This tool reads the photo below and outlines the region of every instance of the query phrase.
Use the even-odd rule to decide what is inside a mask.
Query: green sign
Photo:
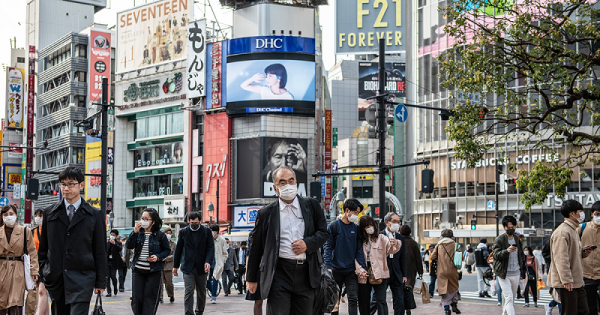
[[[336,147],[338,144],[338,137],[337,133],[334,133],[332,139],[333,137],[333,147]]]

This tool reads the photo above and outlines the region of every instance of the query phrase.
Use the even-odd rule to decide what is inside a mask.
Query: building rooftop
[[[219,0],[222,6],[231,8],[235,9],[239,9],[250,6],[258,4],[267,3],[273,3],[304,7],[316,7],[320,5],[328,5],[328,0]]]

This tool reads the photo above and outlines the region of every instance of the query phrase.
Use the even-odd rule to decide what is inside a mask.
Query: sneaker
[[[523,306],[524,308],[528,308],[530,306],[529,303],[525,303]]]
[[[499,301],[497,304],[497,306],[501,306],[502,305]]]
[[[211,304],[216,304],[216,300],[211,300]]]
[[[484,294],[480,292],[479,295],[480,298],[484,298],[486,296]]]
[[[111,293],[107,293],[105,297],[111,297],[112,296]]]
[[[484,294],[483,295],[488,298],[492,298],[492,296],[486,291],[482,293]]]
[[[536,302],[534,302],[534,308],[538,308],[538,303]]]
[[[548,306],[550,305],[545,305],[545,314],[547,315],[551,315],[552,313],[553,308],[551,307]]]

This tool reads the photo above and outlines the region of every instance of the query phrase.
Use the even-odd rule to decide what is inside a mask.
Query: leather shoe
[[[163,298],[159,299],[159,303],[162,304],[163,304],[163,299],[161,299]]]
[[[487,291],[483,293],[484,296],[490,298],[492,298]]]
[[[170,297],[170,303],[172,303],[176,300],[175,299],[172,295],[172,297]]]
[[[105,297],[111,297],[112,296],[111,293],[107,293]]]
[[[119,292],[125,292],[125,290],[123,289],[119,289]]]

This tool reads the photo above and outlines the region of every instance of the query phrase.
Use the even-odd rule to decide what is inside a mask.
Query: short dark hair
[[[600,211],[600,200],[598,201],[597,201],[592,205],[591,210],[592,214],[595,211]]]
[[[241,244],[241,246],[247,245],[247,242],[246,241],[242,241]]]
[[[229,238],[225,238],[226,241],[230,239]]]
[[[412,234],[412,229],[407,225],[402,225],[400,229],[400,234],[405,237],[410,236],[411,232]]]
[[[576,212],[579,210],[583,210],[583,206],[578,201],[574,200],[565,200],[562,206],[560,211],[564,218],[568,218],[571,212]]]
[[[480,238],[480,243],[487,244],[487,239],[486,238],[482,238],[481,240]]]
[[[278,64],[272,64],[265,68],[264,72],[266,73],[264,74],[273,74],[277,76],[277,77],[280,81],[279,86],[280,88],[284,88],[286,86],[287,82],[287,72],[285,67],[281,64],[277,63]]]
[[[159,215],[157,210],[153,208],[147,208],[143,211],[149,213],[153,222],[151,232],[156,232],[161,230],[163,222]]]
[[[61,182],[64,180],[77,180],[78,184],[84,181],[84,176],[83,172],[79,168],[72,166],[70,166],[61,171],[59,175],[59,181]]]
[[[220,230],[219,226],[216,224],[214,224],[210,226],[210,229],[213,231],[219,232]]]
[[[198,219],[201,220],[200,212],[196,211],[195,211],[188,213],[188,223],[191,219],[192,220]]]
[[[110,234],[115,234],[115,236],[118,236],[119,235],[119,231],[115,229],[112,229],[110,232]]]
[[[517,225],[517,221],[515,217],[511,215],[506,215],[508,216],[503,217],[502,221],[502,225],[505,227],[509,226],[508,225],[508,223],[512,223],[515,227]]]
[[[345,209],[348,209],[352,211],[356,211],[359,207],[359,204],[356,199],[352,198],[345,200],[343,207],[345,212]]]
[[[37,209],[36,211],[35,209],[34,216],[41,215],[43,216],[44,214],[44,210],[42,209]]]
[[[374,232],[370,237],[372,241],[376,241],[378,237],[379,231],[378,225],[373,218],[367,215],[363,215],[359,220],[359,236],[361,237],[362,241],[366,241],[369,239],[369,235],[366,233],[365,229],[369,226],[373,226],[375,231]]]

